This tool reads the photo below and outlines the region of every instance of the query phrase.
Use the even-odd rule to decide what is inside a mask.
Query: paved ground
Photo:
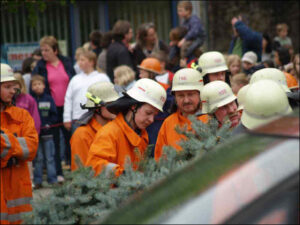
[[[36,200],[40,199],[45,197],[53,192],[53,187],[47,183],[47,176],[45,172],[43,175],[43,179],[42,188],[38,189],[33,189],[33,199]],[[65,175],[71,172],[70,171],[69,167],[65,166],[63,166],[63,171],[64,175]]]

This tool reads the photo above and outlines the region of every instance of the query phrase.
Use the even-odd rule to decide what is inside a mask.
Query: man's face
[[[0,90],[1,88],[1,100],[6,103],[8,103],[12,102],[13,97],[16,93],[17,89],[16,91],[16,84],[19,84],[15,81],[7,81],[9,82],[5,82],[1,83]]]
[[[200,95],[199,91],[195,90],[188,90],[184,91],[175,91],[175,98],[177,106],[181,113],[185,116],[196,113],[198,111],[200,103]]]
[[[226,82],[225,81],[225,77],[226,71],[219,71],[221,72],[209,73],[208,76],[210,82],[218,80]]]
[[[222,124],[223,124],[225,117],[228,116],[231,122],[231,127],[235,127],[239,122],[240,118],[237,110],[237,106],[235,101],[232,101],[232,102],[225,105],[217,109],[215,113],[214,113],[218,121]]]

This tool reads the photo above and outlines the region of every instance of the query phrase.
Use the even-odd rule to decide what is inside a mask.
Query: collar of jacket
[[[148,144],[148,135],[146,130],[141,130],[141,132],[140,136],[127,124],[122,113],[119,113],[116,118],[115,121],[122,130],[125,135],[132,146],[140,146],[142,141],[143,142],[145,142],[141,144]]]
[[[15,106],[11,106],[13,105],[6,107],[4,111],[0,114],[4,113],[3,114],[7,115],[10,119],[15,121],[17,123],[21,123],[22,121],[22,115],[19,114],[21,113],[17,113],[16,110],[25,110],[20,108],[19,108]],[[1,119],[2,121],[2,118]]]
[[[188,127],[188,130],[191,130],[192,129],[191,125],[191,121],[186,117],[183,116],[179,110],[176,111],[178,112],[176,112],[178,120],[180,127],[184,126],[186,123]],[[199,121],[201,119],[199,118],[205,115],[207,115],[208,118],[206,119],[209,120],[210,118],[211,117],[207,114],[203,114],[201,110],[198,110],[194,115],[196,116]]]
[[[92,129],[94,131],[97,133],[98,129],[99,131],[101,127],[102,129],[102,125],[97,121],[95,117],[92,117],[89,123],[88,122],[89,125]]]

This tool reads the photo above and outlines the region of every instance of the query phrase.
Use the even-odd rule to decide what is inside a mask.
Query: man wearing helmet
[[[199,57],[198,62],[198,69],[203,77],[204,86],[205,85],[210,82],[217,80],[223,81],[228,83],[229,86],[230,84],[229,74],[227,74],[228,69],[224,56],[219,52],[215,51],[211,51],[209,52],[204,53]]]
[[[71,147],[71,171],[77,169],[77,166],[75,162],[75,155],[78,155],[84,165],[86,161],[88,154],[89,149],[92,143],[97,132],[108,122],[114,119],[115,115],[111,113],[107,110],[106,105],[118,99],[119,97],[118,93],[116,92],[112,83],[108,82],[96,82],[88,87],[87,94],[86,92],[87,101],[85,105],[80,105],[84,109],[88,109],[89,111],[82,115],[78,122],[82,124],[74,133],[70,141]]]
[[[203,86],[203,82],[201,74],[197,70],[189,68],[184,68],[176,72],[173,78],[172,85],[172,91],[175,97],[176,105],[178,110],[166,118],[162,125],[158,134],[155,150],[155,159],[158,160],[162,156],[163,152],[163,146],[171,146],[178,150],[181,150],[181,148],[178,144],[179,141],[187,138],[183,135],[179,134],[174,130],[177,125],[181,128],[186,125],[188,126],[188,130],[192,130],[191,126],[191,122],[188,118],[188,115],[196,115],[198,120],[206,123],[208,120],[208,116],[202,114],[200,110],[201,108],[200,93]]]
[[[292,112],[288,99],[284,91],[276,81],[270,80],[260,80],[256,82],[249,85],[244,101],[244,108],[243,113],[241,119],[241,125],[247,129],[252,130],[256,128],[280,117],[281,116],[288,114]]]
[[[219,123],[220,128],[225,121],[225,118],[228,116],[231,123],[231,127],[235,127],[239,122],[240,118],[237,109],[237,105],[235,101],[238,98],[233,94],[232,90],[228,84],[222,81],[213,81],[204,86],[201,93],[202,109],[203,113],[207,113],[213,116],[217,119]]]
[[[272,80],[278,83],[282,88],[288,97],[289,103],[292,107],[292,108],[299,107],[299,92],[297,93],[298,92],[293,93],[288,86],[287,81],[287,79],[285,75],[281,70],[274,68],[265,68],[257,71],[252,75],[250,80],[250,84],[252,84],[258,81],[267,79],[268,80]]]
[[[1,213],[0,224],[18,224],[22,223],[21,215],[32,210],[30,202],[32,199],[32,187],[27,162],[33,160],[36,154],[38,145],[38,135],[34,124],[34,120],[26,110],[13,106],[12,103],[13,98],[16,93],[16,80],[13,75],[13,71],[9,65],[1,63],[1,99],[0,103],[1,115],[1,173],[0,181],[1,189],[1,197],[0,195],[1,206],[0,215]]]
[[[161,126],[163,122],[170,114],[171,109],[173,102],[174,99],[171,93],[171,89],[168,84],[163,83],[156,80],[156,76],[162,73],[162,70],[160,61],[156,58],[152,57],[147,57],[149,58],[144,59],[138,67],[140,72],[139,77],[142,78],[148,78],[156,81],[157,82],[166,90],[167,96],[166,102],[163,108],[163,112],[159,112],[157,116],[155,117],[154,121],[151,125],[147,127],[147,129],[149,140],[149,144],[151,144],[154,146],[151,153],[151,157],[155,156],[154,155],[154,148],[156,144],[158,133]]]
[[[153,80],[146,78],[142,78],[135,83],[133,87],[126,92],[123,97],[120,98],[116,101],[107,105],[107,109],[112,113],[117,115],[116,119],[106,124],[103,128],[98,131],[89,151],[86,165],[92,167],[97,175],[104,170],[105,173],[115,172],[113,173],[118,176],[123,172],[126,159],[128,156],[136,169],[135,163],[139,161],[139,158],[136,154],[135,149],[138,149],[141,155],[143,155],[148,144],[148,135],[146,129],[154,120],[155,115],[160,111],[164,111],[162,109],[166,99],[166,93],[163,87]]]

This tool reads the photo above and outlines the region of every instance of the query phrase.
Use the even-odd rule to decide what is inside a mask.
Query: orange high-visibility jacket
[[[97,122],[97,121],[94,116],[89,122],[89,123],[83,126],[78,127],[72,136],[71,141],[70,139],[71,151],[71,170],[73,171],[78,168],[75,162],[75,155],[78,155],[83,164],[84,165],[85,165],[87,158],[89,149],[96,135],[97,131],[99,131],[102,126],[101,124]]]
[[[159,160],[163,152],[163,146],[171,146],[178,150],[179,150],[183,149],[178,145],[181,140],[185,140],[186,138],[185,136],[176,132],[175,128],[177,125],[181,128],[183,128],[185,124],[186,126],[187,124],[187,130],[190,131],[192,130],[191,125],[191,121],[186,117],[182,116],[180,112],[177,109],[177,111],[166,118],[161,127],[158,134],[155,150],[155,160]],[[209,117],[206,113],[205,115],[201,115],[196,118],[204,123],[207,123],[209,118]]]
[[[32,186],[27,162],[33,160],[36,154],[38,145],[38,135],[34,124],[34,120],[26,110],[13,106],[9,106],[1,114],[1,183],[1,217],[0,224],[19,224],[22,222],[21,215],[32,210],[30,202],[32,199]],[[10,164],[9,158],[16,158],[17,163]]]
[[[123,172],[127,155],[133,164],[139,161],[139,157],[137,157],[135,152],[135,148],[138,148],[141,155],[143,155],[145,151],[148,144],[148,135],[146,130],[142,130],[140,136],[127,124],[122,113],[119,113],[115,119],[104,126],[98,131],[89,151],[86,166],[91,166],[95,171],[95,175],[99,175],[105,166],[106,171],[114,171],[117,176]]]

